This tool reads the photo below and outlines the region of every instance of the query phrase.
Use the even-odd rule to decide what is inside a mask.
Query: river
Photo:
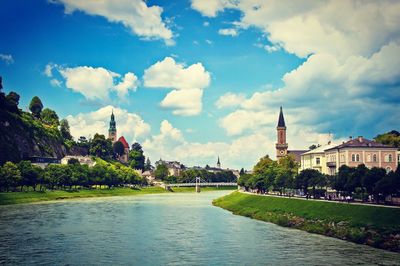
[[[322,236],[312,234],[234,215],[211,204],[211,200],[229,192],[223,191],[216,192],[184,193],[104,198],[86,199],[6,206],[0,206],[0,264],[25,265],[39,264],[44,265],[181,265],[345,265],[365,264],[400,265],[400,254],[393,253]]]

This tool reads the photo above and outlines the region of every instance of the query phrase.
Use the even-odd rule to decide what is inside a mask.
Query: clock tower
[[[280,107],[280,111],[277,128],[277,134],[276,153],[276,157],[278,161],[287,155],[287,151],[288,145],[286,142],[286,128],[283,114],[282,107]]]

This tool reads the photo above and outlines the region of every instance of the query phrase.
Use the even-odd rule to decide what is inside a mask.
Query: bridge
[[[196,192],[200,192],[200,187],[203,186],[203,187],[212,186],[218,187],[223,186],[237,186],[237,183],[235,182],[206,182],[199,177],[196,177],[196,178],[195,182],[182,183],[162,184],[161,186],[168,190],[169,189],[170,189],[173,187],[194,187],[196,188]]]

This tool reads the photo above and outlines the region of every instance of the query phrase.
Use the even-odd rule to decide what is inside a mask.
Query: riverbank
[[[57,190],[41,192],[36,192],[32,191],[28,192],[4,192],[0,193],[0,205],[4,205],[39,202],[44,201],[61,200],[79,198],[104,197],[117,196],[126,196],[150,194],[171,193],[195,192],[195,187],[184,187],[174,188],[173,191],[167,191],[160,187],[146,187],[144,188],[133,188],[91,189],[67,190]],[[202,187],[201,190],[204,191],[227,190],[233,190],[237,187]]]
[[[300,199],[279,198],[275,197],[251,195],[238,192],[234,192],[226,196],[217,199],[213,201],[214,205],[230,211],[235,214],[277,224],[281,226],[290,227],[310,232],[337,238],[361,244],[366,244],[375,247],[393,251],[400,252],[400,209],[346,204],[340,204],[333,202],[305,201]]]

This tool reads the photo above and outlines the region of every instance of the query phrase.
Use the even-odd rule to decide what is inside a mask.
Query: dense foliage
[[[118,162],[107,162],[100,159],[96,159],[96,164],[92,168],[87,165],[81,164],[76,160],[70,160],[67,165],[55,164],[50,164],[44,170],[28,161],[22,161],[17,164],[10,162],[6,162],[0,169],[0,191],[7,191],[20,189],[21,191],[25,188],[31,187],[34,190],[52,189],[70,189],[80,187],[91,188],[95,186],[102,186],[113,187],[120,186],[124,184],[141,185],[147,185],[146,179],[139,176],[133,169]]]
[[[391,131],[383,134],[377,135],[374,139],[375,141],[380,143],[400,148],[400,134],[398,131],[394,130]]]
[[[145,158],[144,153],[142,147],[139,143],[135,142],[132,146],[130,151],[129,154],[129,164],[132,168],[137,169],[144,170],[145,166]]]
[[[252,175],[248,174],[242,174],[238,182],[238,184],[247,190],[250,189],[263,193],[270,191],[277,191],[280,193],[292,193],[294,189],[301,189],[305,194],[317,197],[324,195],[328,187],[334,189],[342,195],[356,195],[365,201],[370,194],[377,201],[382,200],[389,195],[400,195],[400,168],[393,172],[386,173],[385,169],[374,167],[369,169],[363,164],[356,167],[341,166],[337,174],[333,176],[325,175],[314,169],[306,169],[297,174],[297,165],[294,160],[288,156],[282,159],[278,162],[271,160],[267,155],[259,161],[254,167]]]

